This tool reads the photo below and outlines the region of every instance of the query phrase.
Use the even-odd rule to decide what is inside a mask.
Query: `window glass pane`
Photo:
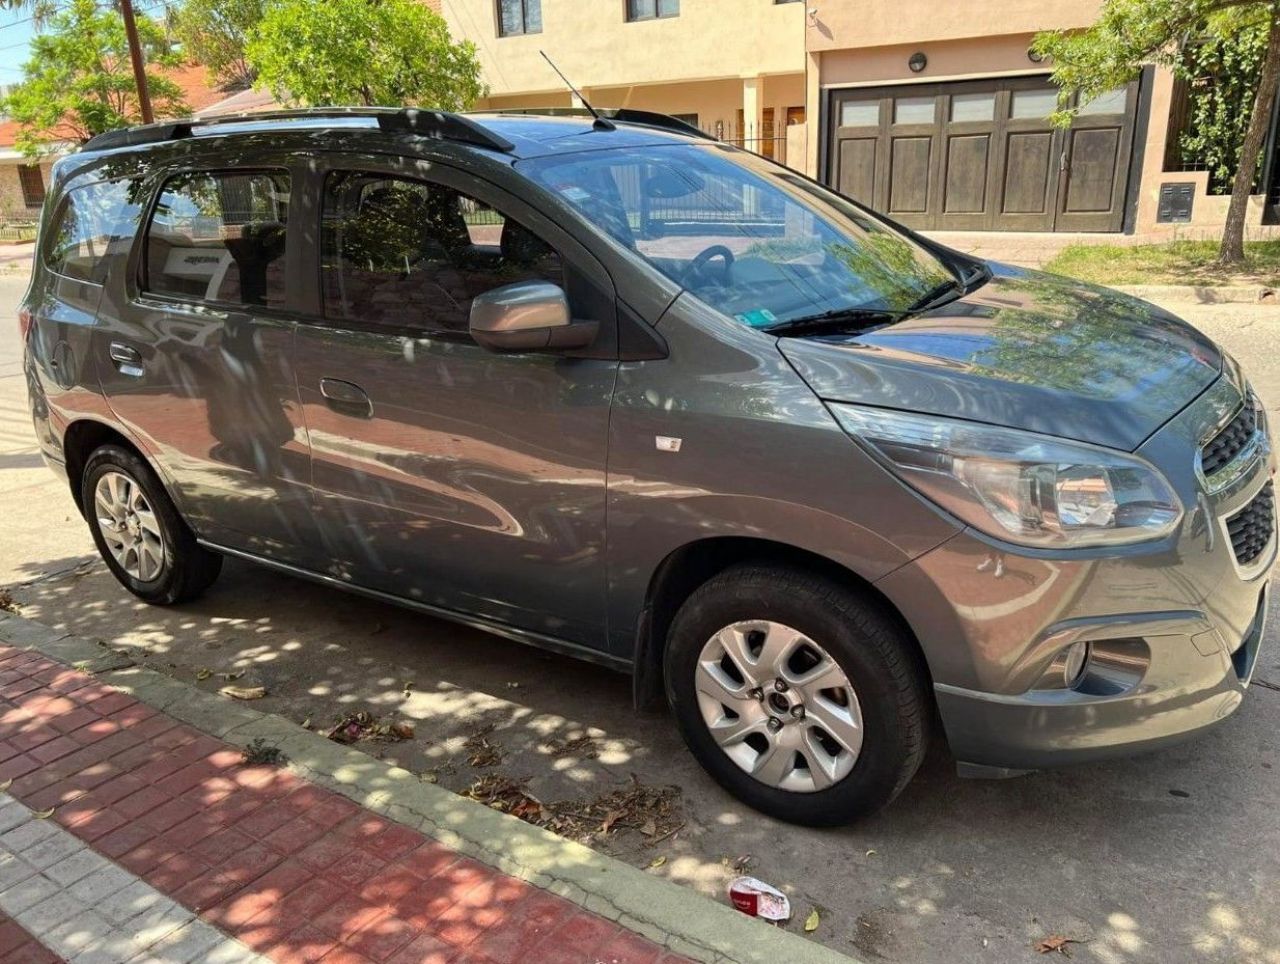
[[[113,255],[127,249],[134,237],[143,201],[140,185],[137,181],[112,181],[90,185],[70,191],[51,231],[51,241],[46,251],[46,262],[51,270],[68,277],[101,283],[105,280],[106,255]]]
[[[655,0],[627,0],[628,14],[628,19],[632,20],[647,19],[655,16]]]
[[[880,117],[880,101],[850,101],[842,104],[840,126],[878,126]]]
[[[524,28],[526,33],[540,33],[542,29],[541,0],[524,0],[525,26]]]
[[[321,246],[324,307],[326,317],[435,332],[467,333],[471,301],[479,294],[504,285],[535,279],[564,284],[560,256],[536,235],[485,204],[444,186],[362,172],[331,173],[325,183]]]
[[[1012,96],[1011,117],[1017,119],[1046,119],[1057,107],[1058,90],[1052,88],[1043,89],[1015,90]]]
[[[679,14],[679,0],[658,0],[657,5],[657,14],[662,17],[675,16]]]
[[[681,146],[603,150],[519,161],[518,168],[560,196],[588,220],[711,307],[747,325],[759,327],[849,308],[903,310],[952,275],[940,262],[911,239],[873,221],[841,198],[753,155],[726,147]]]
[[[499,31],[502,36],[517,35],[524,33],[523,13],[521,0],[499,0]]]
[[[951,97],[951,122],[959,122],[992,121],[994,118],[995,96],[993,92],[957,94]]]
[[[934,122],[935,114],[935,97],[912,97],[910,98],[896,98],[894,105],[894,124],[930,124]]]
[[[1102,93],[1092,100],[1080,107],[1079,115],[1120,114],[1126,112],[1128,92],[1127,88],[1116,88]]]
[[[285,303],[285,244],[289,199],[289,176],[281,172],[182,175],[165,183],[147,233],[147,291],[212,302],[280,307]]]

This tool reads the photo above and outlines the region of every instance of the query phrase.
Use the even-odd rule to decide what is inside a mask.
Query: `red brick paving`
[[[65,828],[219,928],[280,964],[321,961],[325,964],[503,964],[531,959],[546,964],[654,964],[680,961],[651,942],[573,904],[452,851],[424,835],[364,810],[350,800],[279,769],[242,765],[239,749],[202,733],[80,673],[28,652],[0,645],[0,781],[13,779],[9,792],[31,807],[56,807],[54,818]],[[13,922],[0,918],[0,961],[56,961]]]
[[[63,964],[63,959],[42,945],[19,924],[0,912],[0,963],[5,964]]]

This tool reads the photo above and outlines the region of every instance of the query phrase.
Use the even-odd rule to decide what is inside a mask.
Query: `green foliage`
[[[109,7],[101,8],[92,0],[71,0],[49,19],[46,31],[32,38],[30,59],[23,65],[24,79],[3,102],[3,108],[21,126],[16,145],[24,153],[33,157],[68,139],[83,142],[98,133],[139,122],[140,115],[123,22],[118,12]],[[138,16],[136,25],[149,69],[147,75],[154,111],[159,116],[180,116],[189,112],[178,86],[153,68],[177,66],[181,59],[168,45],[163,31],[150,17]]]
[[[1035,39],[1032,49],[1053,62],[1053,80],[1061,87],[1060,108],[1053,120],[1064,126],[1069,124],[1074,113],[1070,98],[1076,93],[1083,104],[1104,92],[1135,79],[1145,63],[1161,64],[1176,70],[1184,70],[1183,45],[1190,38],[1203,38],[1232,45],[1240,33],[1268,24],[1272,6],[1270,0],[1106,0],[1096,23],[1087,29],[1040,33]],[[1242,122],[1248,124],[1248,110]]]
[[[257,71],[257,84],[270,90],[277,99],[312,106],[356,104],[393,106],[418,105],[449,110],[464,109],[484,93],[473,43],[452,41],[445,21],[418,0],[271,0],[261,23],[252,33],[246,53],[250,65]]]
[[[246,58],[245,51],[250,33],[262,19],[267,0],[185,0],[175,13],[173,20],[174,31],[182,46],[183,54],[190,60],[204,65],[218,83],[228,86],[247,87],[253,82],[254,74]]]
[[[1266,23],[1245,24],[1231,37],[1212,36],[1187,44],[1184,49],[1179,71],[1190,83],[1187,124],[1178,145],[1182,159],[1204,165],[1209,174],[1210,190],[1215,193],[1229,193],[1237,169],[1267,46]]]

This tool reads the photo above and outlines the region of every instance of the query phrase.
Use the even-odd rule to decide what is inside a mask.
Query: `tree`
[[[266,5],[265,0],[186,0],[175,12],[173,19],[174,31],[188,59],[204,65],[217,82],[228,87],[246,88],[253,83],[254,73],[247,60],[245,50],[250,33],[262,19]]]
[[[1098,21],[1086,30],[1050,32],[1039,35],[1032,46],[1041,55],[1053,58],[1055,82],[1061,87],[1060,110],[1054,117],[1059,124],[1069,124],[1074,111],[1070,106],[1072,96],[1079,94],[1078,103],[1085,103],[1107,90],[1132,80],[1147,62],[1185,71],[1184,45],[1191,40],[1208,39],[1225,44],[1240,43],[1240,34],[1260,30],[1266,35],[1266,46],[1252,88],[1246,131],[1242,140],[1219,255],[1222,264],[1238,264],[1244,260],[1244,229],[1249,196],[1254,183],[1280,79],[1280,0],[1105,0]]]
[[[47,30],[32,38],[30,59],[23,65],[24,79],[3,102],[3,108],[20,126],[16,146],[30,157],[48,149],[50,144],[72,139],[82,143],[96,134],[139,122],[141,115],[124,23],[115,12],[100,9],[94,0],[70,0],[48,20]],[[181,58],[168,46],[162,28],[149,18],[139,17],[136,26],[149,64],[162,67],[177,67]],[[148,72],[147,80],[156,109],[172,117],[189,113],[178,85],[160,73]]]
[[[397,106],[412,104],[449,110],[463,109],[484,93],[473,43],[452,41],[445,21],[419,0],[274,0],[251,36],[246,53],[249,63],[257,72],[257,85],[268,88],[279,101],[294,101],[307,106],[355,104]]]

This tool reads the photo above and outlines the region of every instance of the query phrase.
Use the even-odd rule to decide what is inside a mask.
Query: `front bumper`
[[[1278,554],[1275,529],[1261,557],[1241,566],[1223,524],[1255,499],[1276,471],[1275,455],[1267,450],[1231,485],[1210,493],[1194,470],[1194,452],[1222,415],[1225,397],[1239,387],[1226,376],[1144,445],[1139,453],[1164,470],[1188,510],[1178,533],[1159,543],[1109,551],[1052,553],[1007,546],[969,529],[876,583],[909,622],[925,652],[944,729],[954,757],[963,764],[1010,770],[1034,769],[1141,752],[1183,740],[1226,719],[1243,702],[1264,636],[1270,574]],[[1076,685],[1054,684],[1053,663],[1077,640],[1090,642],[1093,656]]]
[[[963,763],[1014,769],[1034,769],[1133,754],[1181,742],[1222,721],[1241,705],[1255,665],[1265,623],[1267,592],[1261,592],[1254,621],[1235,648],[1222,639],[1203,613],[1149,614],[1080,625],[1094,645],[1094,662],[1111,652],[1121,660],[1146,647],[1147,666],[1128,667],[1138,682],[1131,691],[1112,696],[1069,689],[1036,691],[1015,696],[979,692],[936,683],[936,697],[953,754]],[[1094,672],[1106,673],[1105,665]]]

